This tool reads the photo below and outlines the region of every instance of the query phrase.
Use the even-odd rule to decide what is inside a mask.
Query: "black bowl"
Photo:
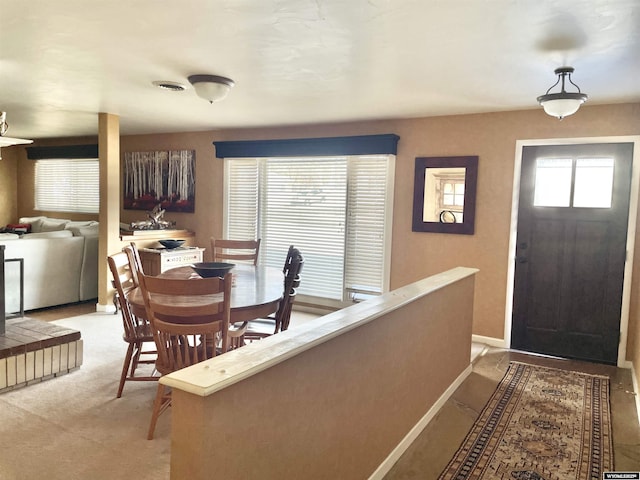
[[[222,277],[233,268],[235,267],[235,264],[220,262],[201,262],[190,265],[201,277]]]
[[[166,239],[162,240],[159,240],[159,243],[163,246],[168,249],[174,249],[180,247],[185,241],[186,240],[178,239]]]

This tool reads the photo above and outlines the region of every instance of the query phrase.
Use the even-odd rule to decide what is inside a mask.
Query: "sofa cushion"
[[[19,239],[20,237],[20,235],[13,233],[0,233],[0,240],[4,241],[5,240],[12,240]]]
[[[27,234],[22,235],[21,239],[45,238],[64,238],[73,237],[73,233],[68,230],[59,230],[55,231],[46,231]]]
[[[95,225],[83,226],[82,227],[76,226],[69,226],[65,227],[66,230],[72,232],[73,236],[81,236],[85,237],[90,236],[95,236],[99,235],[99,226],[97,222],[95,222]]]
[[[70,221],[65,225],[65,229],[68,229],[80,227],[87,227],[92,226],[98,224],[98,222],[94,221]]]
[[[47,218],[46,216],[33,216],[31,217],[22,217],[19,219],[19,223],[33,223],[33,221],[40,220]]]
[[[70,220],[56,219],[50,218],[42,219],[40,226],[40,232],[47,232],[63,230],[69,221]]]
[[[22,217],[18,220],[20,224],[31,224],[31,232],[35,233],[41,231],[42,220],[48,217],[42,216],[35,216],[33,217]]]

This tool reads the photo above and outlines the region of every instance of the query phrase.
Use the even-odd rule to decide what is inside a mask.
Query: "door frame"
[[[618,348],[617,367],[627,368],[631,365],[626,360],[629,315],[631,292],[631,285],[633,265],[640,184],[640,136],[608,136],[606,137],[589,137],[516,140],[510,231],[509,236],[507,282],[504,337],[504,344],[506,348],[511,348],[512,321],[515,272],[515,262],[521,170],[523,149],[527,146],[567,145],[577,145],[611,143],[634,143],[632,165],[632,172],[626,248],[627,254],[625,263],[620,324],[620,339]]]

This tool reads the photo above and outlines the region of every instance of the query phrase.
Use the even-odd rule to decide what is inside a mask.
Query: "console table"
[[[140,257],[145,274],[150,275],[158,275],[170,269],[181,266],[203,261],[203,253],[205,249],[200,247],[180,247],[175,249],[157,248],[143,248],[139,249]]]

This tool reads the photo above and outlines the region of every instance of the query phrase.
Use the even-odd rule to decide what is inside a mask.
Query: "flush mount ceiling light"
[[[28,140],[24,139],[14,138],[4,136],[7,130],[9,125],[6,121],[6,112],[0,112],[0,148],[10,146],[21,144],[29,144],[33,142],[33,140]],[[0,161],[2,158],[0,154]]]
[[[234,86],[234,82],[229,78],[214,75],[200,74],[188,76],[189,81],[193,86],[197,95],[211,103],[224,99],[227,95],[230,89]]]
[[[588,96],[580,91],[580,89],[571,79],[571,75],[575,69],[571,67],[563,67],[555,69],[555,74],[559,76],[555,84],[550,87],[544,95],[537,97],[537,100],[548,115],[553,116],[561,120],[566,116],[574,114],[585,101],[587,100]],[[577,89],[577,92],[565,92],[565,82],[566,80]],[[561,91],[558,93],[548,93],[559,84],[561,84]]]

